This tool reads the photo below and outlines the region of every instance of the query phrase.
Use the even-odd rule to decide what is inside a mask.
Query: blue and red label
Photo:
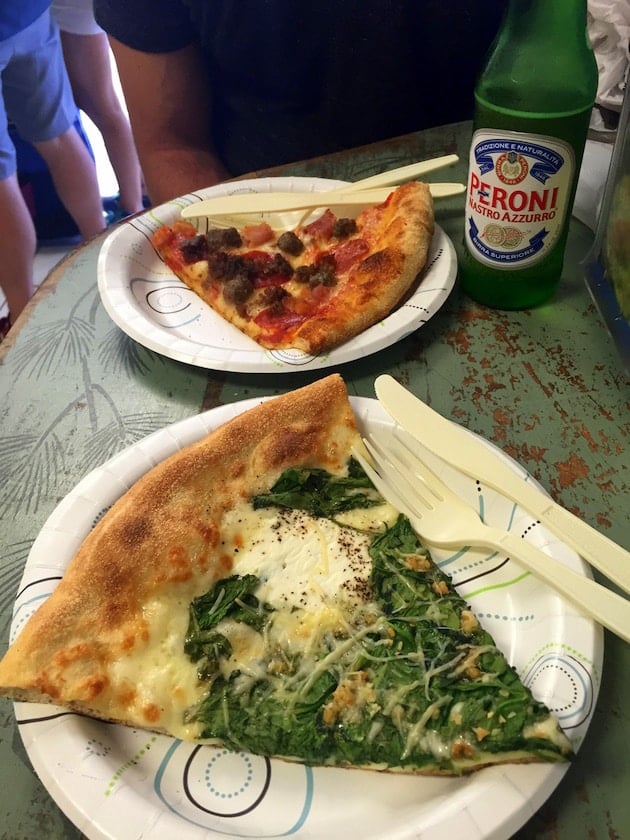
[[[574,172],[574,154],[569,145],[555,138],[536,135],[524,136],[513,132],[482,129],[475,133],[471,146],[466,205],[465,240],[469,251],[482,263],[498,268],[520,268],[533,265],[545,256],[555,243],[562,230],[566,215]]]

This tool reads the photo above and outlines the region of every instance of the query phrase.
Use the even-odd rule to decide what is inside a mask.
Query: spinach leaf
[[[203,658],[226,654],[225,644],[219,642],[217,637],[222,638],[214,629],[225,617],[248,625],[260,632],[268,621],[271,610],[269,605],[261,604],[253,593],[260,584],[259,578],[254,575],[235,575],[218,581],[207,593],[194,599],[189,607],[189,622],[183,649],[192,661],[198,661]]]
[[[197,663],[197,676],[200,681],[211,681],[220,671],[220,659],[228,659],[232,654],[232,645],[227,637],[217,632],[209,631],[207,635],[190,644],[189,650],[185,650],[191,659]]]
[[[287,469],[279,478],[268,493],[256,495],[252,501],[255,509],[275,506],[303,510],[314,516],[334,519],[335,514],[358,508],[367,508],[383,503],[382,498],[375,490],[369,479],[356,460],[350,459],[348,476],[344,477],[332,475],[325,470],[312,468]]]
[[[263,680],[256,682],[249,691],[235,690],[233,684],[237,677],[217,680],[195,715],[196,719],[202,724],[201,738],[219,738],[233,749],[242,749],[262,755],[274,755],[295,756],[310,763],[322,762],[334,749],[332,734],[321,723],[317,712],[335,685],[330,675],[323,674],[302,702],[275,694],[269,682]]]

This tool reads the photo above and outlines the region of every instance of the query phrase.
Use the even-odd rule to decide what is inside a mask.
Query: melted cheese
[[[549,717],[527,726],[523,730],[523,736],[526,738],[534,738],[548,741],[561,748],[566,748],[568,742],[565,735],[558,727],[556,721],[553,717]]]
[[[395,522],[399,514],[397,510],[388,503],[367,508],[357,508],[336,515],[335,521],[339,524],[359,530],[373,532],[381,529],[385,526],[391,527]]]
[[[184,652],[183,645],[188,623],[188,602],[178,598],[165,596],[148,603],[145,607],[145,616],[149,627],[148,640],[144,645],[138,645],[131,651],[113,661],[110,668],[111,682],[127,692],[127,715],[143,726],[154,724],[180,737],[189,739],[195,736],[199,726],[185,724],[183,720],[185,711],[199,703],[205,692],[205,687],[197,680],[196,668]],[[150,721],[152,711],[157,708],[158,720]]]
[[[221,665],[226,677],[233,670],[241,671],[244,679],[265,677],[269,661],[264,651],[277,646],[304,657],[305,664],[313,665],[308,653],[315,649],[324,633],[333,635],[347,628],[347,614],[365,602],[371,566],[368,550],[371,534],[342,527],[326,519],[314,518],[301,511],[255,510],[245,502],[227,513],[221,529],[225,551],[234,557],[233,574],[254,574],[263,581],[256,596],[276,609],[269,632],[265,638],[247,626],[230,620],[223,620],[216,629],[230,640],[233,655]],[[111,680],[127,697],[127,714],[143,725],[149,724],[147,717],[157,705],[159,714],[157,725],[182,738],[195,738],[197,725],[183,723],[185,712],[200,702],[207,688],[197,677],[196,667],[185,654],[183,646],[189,619],[189,603],[197,593],[188,598],[163,596],[147,605],[144,614],[148,627],[148,641],[111,663]],[[382,511],[378,507],[375,520],[380,526]],[[361,520],[369,526],[369,519],[362,510]]]
[[[264,648],[260,644],[262,636],[252,640],[249,650],[237,656],[235,651],[226,664],[225,676],[232,670],[262,677],[271,652],[279,648],[288,656],[297,655],[302,659],[301,671],[305,674],[313,673],[315,658],[323,637],[328,637],[333,648],[332,655],[343,656],[344,647],[337,637],[346,637],[350,630],[349,619],[366,601],[370,594],[371,559],[368,552],[371,536],[368,531],[355,531],[326,519],[313,517],[303,511],[271,509],[254,512],[249,506],[243,505],[231,511],[224,524],[223,534],[236,545],[242,546],[236,555],[233,571],[238,575],[253,574],[262,581],[256,596],[275,610],[265,631]],[[224,619],[216,628],[232,642],[233,623]]]
[[[371,561],[368,550],[372,535],[340,526],[327,519],[313,517],[302,511],[273,509],[256,511],[244,504],[230,512],[221,530],[234,545],[244,545],[235,555],[233,572],[240,575],[254,574],[263,582],[256,596],[278,610],[302,609],[311,613],[313,626],[320,619],[328,624],[334,624],[338,618],[337,608],[348,602],[357,604],[363,601],[371,570]],[[309,635],[300,631],[299,636]]]
[[[222,660],[222,668],[224,676],[228,677],[232,671],[237,670],[243,673],[247,676],[257,678],[265,676],[266,670],[265,651],[266,647],[264,638],[261,634],[245,624],[228,619],[220,623],[220,632],[229,640],[232,650],[231,656],[226,660]]]

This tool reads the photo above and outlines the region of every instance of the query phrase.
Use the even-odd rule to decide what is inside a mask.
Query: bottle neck
[[[598,77],[597,66],[587,33],[587,0],[510,0],[504,22],[494,43],[476,89],[476,100],[517,111],[558,114],[583,110],[592,107],[597,89]]]
[[[518,41],[526,41],[533,36],[538,40],[546,38],[557,46],[574,37],[585,38],[587,23],[587,0],[510,0],[500,38],[509,30],[510,38],[514,38]]]

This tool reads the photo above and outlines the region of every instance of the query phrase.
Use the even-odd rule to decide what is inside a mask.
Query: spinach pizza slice
[[[112,508],[84,541],[56,590],[29,621],[0,663],[0,694],[21,700],[57,703],[98,718],[255,753],[313,764],[429,774],[457,774],[504,762],[555,761],[570,759],[572,746],[547,708],[534,698],[416,536],[407,519],[384,502],[350,454],[362,442],[342,379],[336,375],[258,405],[147,472]]]

